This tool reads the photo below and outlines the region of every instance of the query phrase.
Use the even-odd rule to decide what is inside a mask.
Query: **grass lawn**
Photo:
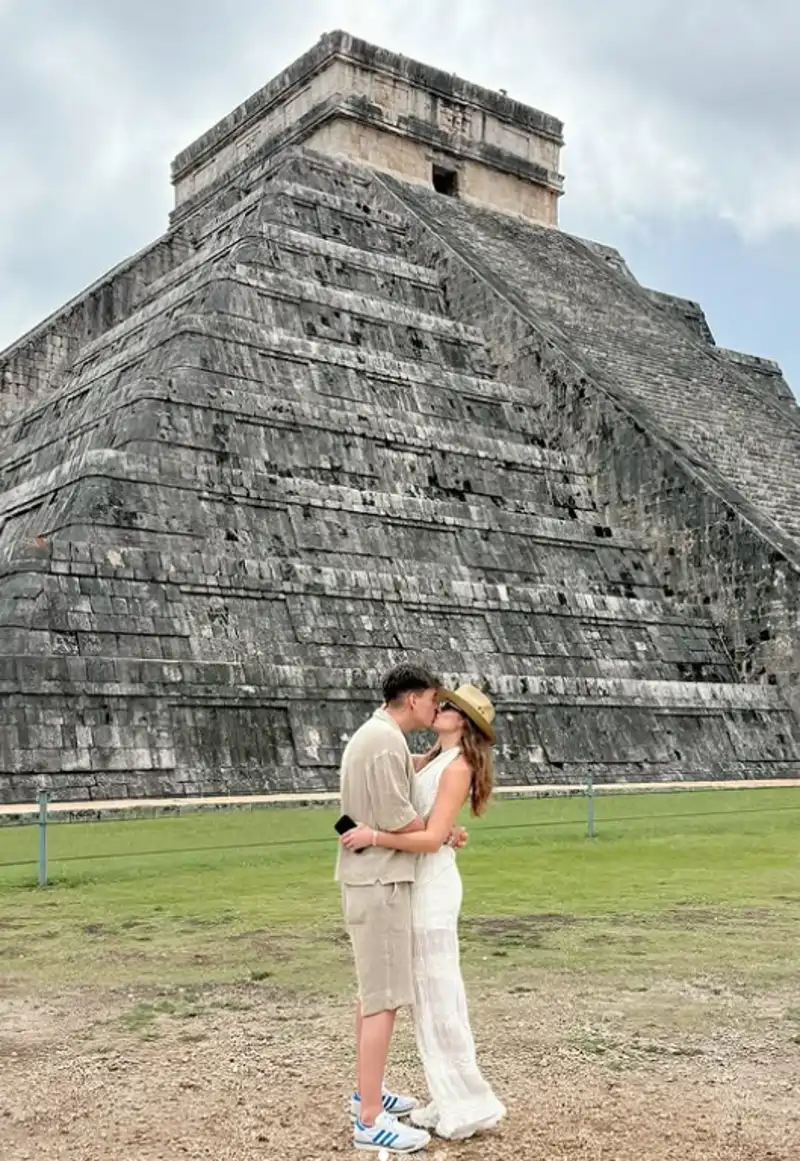
[[[596,803],[597,839],[585,838],[585,805],[580,799],[496,802],[484,820],[470,821],[471,842],[459,859],[465,887],[463,936],[465,973],[474,980],[501,978],[522,991],[537,973],[651,979],[664,973],[674,978],[713,977],[755,986],[788,982],[800,963],[795,935],[800,917],[800,790],[762,790],[603,798]],[[49,829],[51,887],[35,890],[37,827],[0,828],[0,968],[6,981],[24,990],[42,985],[190,984],[255,980],[337,996],[351,979],[349,948],[341,933],[337,890],[332,878],[335,811],[290,809],[203,814],[143,821],[52,825]]]

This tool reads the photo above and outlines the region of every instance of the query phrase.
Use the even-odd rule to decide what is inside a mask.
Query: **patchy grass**
[[[797,1005],[800,795],[788,790],[608,799],[597,802],[598,840],[586,840],[581,801],[499,803],[484,822],[471,823],[472,842],[459,858],[464,880],[463,961],[481,1063],[510,1110],[507,1125],[486,1137],[445,1147],[455,1161],[503,1161],[513,1156],[663,1161],[794,1161],[800,1154],[797,1078],[800,1065],[800,1009]],[[36,828],[0,828],[0,1053],[4,1066],[0,1108],[6,1161],[29,1161],[32,1155],[78,1161],[109,1157],[211,1156],[218,1161],[323,1158],[350,1151],[347,1098],[352,1086],[352,967],[333,877],[332,811],[300,810],[211,815],[133,822],[54,825],[51,832],[52,887],[35,889]],[[391,1082],[421,1095],[425,1088],[407,1015],[402,1016],[392,1049]]]
[[[459,858],[466,891],[463,936],[465,974],[474,982],[493,981],[509,989],[525,989],[544,974],[618,978],[644,990],[661,975],[746,985],[785,981],[798,969],[795,932],[800,915],[800,791],[766,790],[619,797],[596,802],[598,839],[586,840],[581,800],[514,801],[495,804],[485,820],[469,822],[472,842]],[[333,877],[335,811],[285,809],[96,824],[54,824],[49,830],[52,886],[35,890],[36,827],[0,829],[0,963],[5,978],[22,988],[58,983],[190,985],[247,981],[340,996],[352,978],[349,948],[340,928],[338,893]],[[167,1013],[154,1011],[144,1023],[152,1027]]]
[[[126,1033],[137,1034],[143,1039],[157,1039],[167,1022],[196,1021],[201,1024],[204,1019],[220,1011],[243,1012],[253,1010],[253,1002],[234,995],[225,995],[221,997],[194,989],[178,988],[162,991],[158,998],[147,1000],[136,1000],[129,997],[127,1004],[121,1003],[122,1014],[111,1022],[113,1028]],[[195,1031],[181,1031],[180,1040],[188,1042],[198,1042],[206,1038],[207,1032],[203,1027]]]

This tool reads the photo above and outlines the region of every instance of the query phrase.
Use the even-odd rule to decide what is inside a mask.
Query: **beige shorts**
[[[411,883],[401,882],[392,884],[342,885],[342,904],[345,923],[353,948],[362,1014],[368,1015],[412,1005],[414,1001],[412,966]]]

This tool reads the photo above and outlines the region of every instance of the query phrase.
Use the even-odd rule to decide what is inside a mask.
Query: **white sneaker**
[[[384,1089],[382,1095],[382,1102],[383,1110],[395,1117],[405,1117],[417,1106],[417,1101],[413,1098],[397,1094]],[[361,1108],[361,1102],[359,1092],[353,1092],[351,1099],[351,1119],[355,1120],[360,1116]]]
[[[412,1128],[404,1124],[388,1113],[381,1112],[372,1126],[366,1126],[357,1118],[354,1124],[353,1142],[356,1149],[377,1152],[384,1151],[397,1154],[411,1154],[424,1148],[430,1143],[430,1134],[424,1131]]]

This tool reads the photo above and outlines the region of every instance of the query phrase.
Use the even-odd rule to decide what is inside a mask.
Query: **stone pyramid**
[[[800,777],[800,414],[776,364],[716,348],[699,306],[640,287],[618,253],[557,229],[559,123],[545,114],[335,32],[175,160],[177,203],[167,234],[93,286],[4,353],[0,447],[0,800],[21,801],[48,787],[59,799],[333,789],[343,742],[376,702],[381,672],[400,657],[424,657],[449,681],[476,680],[499,704],[498,774],[505,783]]]

